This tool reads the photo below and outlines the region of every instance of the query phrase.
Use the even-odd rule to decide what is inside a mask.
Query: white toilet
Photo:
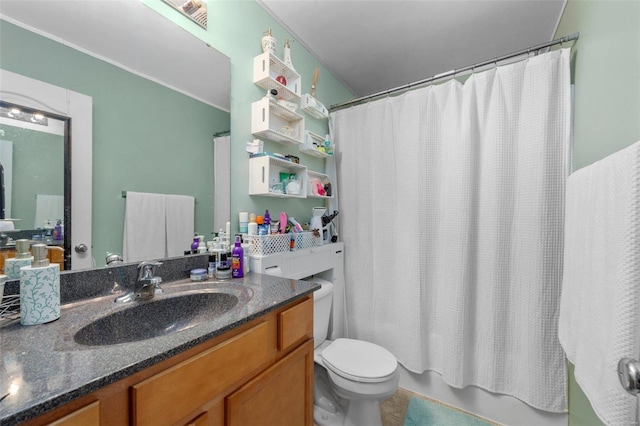
[[[334,341],[327,340],[330,321],[333,296],[333,284],[325,280],[315,278],[308,280],[321,285],[321,289],[314,292],[314,341],[315,347],[314,421],[321,426],[381,426],[380,402],[394,394],[398,387],[399,373],[396,359],[389,351],[375,344],[359,340],[338,338]]]

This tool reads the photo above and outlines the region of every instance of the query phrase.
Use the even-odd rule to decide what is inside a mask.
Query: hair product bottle
[[[238,234],[235,241],[235,245],[232,252],[232,264],[231,262],[232,276],[234,278],[242,278],[244,275],[244,256],[243,249],[241,245],[241,238]]]

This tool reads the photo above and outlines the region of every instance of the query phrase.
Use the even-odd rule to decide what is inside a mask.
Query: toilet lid
[[[397,360],[389,351],[379,346],[369,342],[342,338],[336,340],[322,351],[322,356],[325,366],[336,374],[348,379],[360,382],[379,382],[384,381],[394,374],[397,368]]]

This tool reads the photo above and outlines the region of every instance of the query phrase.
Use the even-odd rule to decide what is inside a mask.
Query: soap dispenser
[[[23,267],[20,271],[20,316],[21,324],[26,325],[44,324],[60,318],[60,272],[58,263],[50,264],[47,257],[48,247],[43,244],[34,244],[32,248],[33,260],[31,266]]]
[[[29,251],[30,245],[30,241],[27,239],[17,239],[15,245],[16,253],[14,258],[9,258],[5,260],[4,270],[8,280],[15,280],[20,279],[20,268],[27,266],[31,266],[33,258]]]

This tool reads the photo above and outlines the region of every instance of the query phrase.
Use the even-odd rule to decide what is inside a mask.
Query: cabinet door
[[[226,406],[228,426],[270,426],[274,425],[283,426],[313,426],[313,340],[309,339],[290,354],[249,382],[226,398]]]
[[[269,364],[275,343],[267,322],[263,322],[232,338],[136,385],[131,387],[133,424],[137,426],[149,426],[172,425],[212,400],[227,388],[260,370]]]

